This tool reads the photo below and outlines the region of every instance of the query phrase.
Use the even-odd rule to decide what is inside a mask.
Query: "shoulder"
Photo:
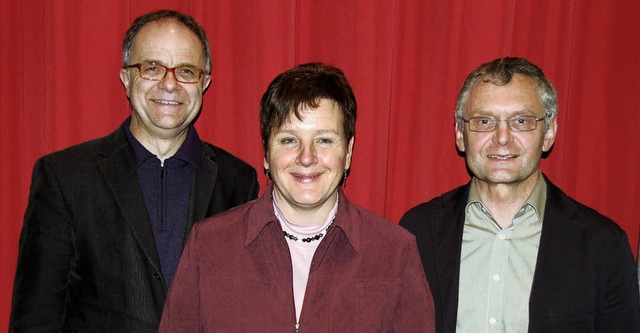
[[[369,239],[375,242],[391,242],[397,245],[400,242],[413,242],[414,238],[409,232],[395,223],[367,209],[348,201],[351,214],[360,226],[361,239],[365,240]]]
[[[219,147],[205,141],[201,141],[207,158],[213,161],[220,166],[223,171],[235,172],[245,174],[252,174],[256,173],[256,169],[243,160],[227,151]]]
[[[81,143],[44,155],[37,160],[36,165],[45,165],[62,170],[76,170],[92,166],[98,161],[109,155],[115,151],[122,149],[128,149],[128,144],[123,133],[119,133],[119,129],[106,136]]]
[[[590,207],[578,201],[566,194],[559,188],[547,180],[548,187],[547,198],[547,206],[545,209],[545,222],[559,221],[558,226],[575,227],[583,230],[592,239],[608,240],[618,242],[622,237],[626,238],[626,232],[614,221]]]
[[[414,229],[425,227],[429,221],[433,221],[433,217],[436,217],[442,214],[449,209],[454,209],[462,203],[466,202],[468,194],[468,185],[463,185],[430,200],[430,201],[419,204],[408,210],[402,217],[399,224],[411,231],[416,230]]]
[[[194,224],[192,233],[199,233],[208,237],[217,237],[216,235],[227,238],[233,234],[239,233],[246,234],[246,226],[250,215],[258,209],[257,204],[261,199],[257,199],[234,207],[226,211],[207,218]]]

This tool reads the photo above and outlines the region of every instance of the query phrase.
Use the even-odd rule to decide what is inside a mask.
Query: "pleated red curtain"
[[[168,7],[192,14],[206,28],[213,48],[213,82],[206,94],[202,114],[196,123],[201,137],[238,155],[262,170],[262,151],[258,122],[258,103],[269,82],[279,73],[300,62],[321,61],[342,67],[353,85],[359,106],[353,168],[345,191],[352,200],[396,222],[405,210],[469,180],[462,157],[457,155],[454,143],[453,116],[456,94],[466,74],[481,63],[503,56],[523,56],[540,65],[557,87],[560,102],[559,131],[555,146],[542,168],[565,192],[614,219],[627,231],[634,250],[638,238],[640,198],[639,159],[640,128],[638,62],[640,51],[640,4],[632,0],[603,1],[593,0],[504,0],[486,1],[398,0],[392,1],[322,0],[255,0],[125,1],[1,0],[0,61],[1,152],[0,167],[0,329],[7,326],[18,239],[27,200],[32,166],[39,156],[113,131],[130,112],[118,75],[121,59],[121,39],[133,18],[147,11]]]

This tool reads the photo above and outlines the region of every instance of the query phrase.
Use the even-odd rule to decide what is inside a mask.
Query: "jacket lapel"
[[[156,272],[161,272],[160,263],[151,226],[143,196],[140,188],[137,175],[135,169],[131,150],[127,142],[122,129],[118,129],[113,134],[109,136],[108,145],[98,152],[98,153],[106,157],[99,163],[99,168],[102,173],[125,220],[139,244],[142,251],[149,261]]]
[[[192,174],[192,198],[190,204],[190,214],[186,228],[185,237],[189,235],[194,223],[198,222],[211,215],[211,204],[218,171],[218,165],[213,161],[214,153],[209,147],[203,144],[204,150],[206,157],[201,170],[197,171]]]
[[[583,227],[574,220],[573,216],[576,209],[575,204],[568,200],[567,196],[559,189],[545,178],[548,189],[543,224],[530,299],[530,323],[539,322],[551,308],[557,295],[557,288],[561,288],[563,283],[574,283],[566,280],[573,275],[572,269],[580,260],[581,254],[577,253],[583,234]]]
[[[441,293],[441,302],[443,310],[443,323],[445,332],[455,332],[459,290],[459,274],[462,237],[465,217],[465,210],[469,187],[468,185],[455,191],[447,193],[443,197],[443,208],[439,216],[435,217],[431,220],[436,222],[433,226],[435,261]]]

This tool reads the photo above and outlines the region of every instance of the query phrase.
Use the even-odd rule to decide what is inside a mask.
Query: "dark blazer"
[[[138,182],[131,149],[122,127],[106,137],[80,144],[41,158],[35,164],[29,200],[20,241],[9,331],[16,332],[157,332],[167,288],[163,280],[158,253],[141,189]],[[202,142],[206,157],[202,170],[192,172],[192,189],[187,234],[195,222],[256,198],[258,191],[257,175],[254,168],[220,148]]]
[[[592,332],[612,333],[617,332],[625,333],[640,332],[640,309],[634,260],[625,232],[612,221],[569,197],[545,178],[548,186],[544,219],[529,304],[529,332],[587,333]],[[455,332],[457,311],[461,246],[469,183],[413,208],[404,215],[400,223],[416,236],[424,269],[430,285],[436,308],[436,326],[439,333]]]

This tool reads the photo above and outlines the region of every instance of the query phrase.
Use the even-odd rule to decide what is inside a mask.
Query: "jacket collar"
[[[531,320],[537,320],[541,317],[557,293],[554,289],[557,283],[556,278],[565,274],[566,267],[573,267],[572,263],[580,254],[569,254],[567,250],[567,243],[577,244],[583,236],[584,228],[575,217],[576,205],[567,195],[550,181],[546,175],[542,174],[547,188],[543,227],[537,256],[530,301],[530,312]],[[441,213],[433,218],[433,239],[438,240],[434,245],[435,259],[435,264],[438,269],[437,279],[440,285],[440,296],[443,306],[443,317],[445,331],[455,331],[459,280],[460,255],[466,204],[469,194],[470,183],[446,193],[442,197]]]
[[[193,125],[189,125],[186,138],[174,155],[169,158],[171,158],[183,160],[190,164],[197,169],[201,170],[205,161],[205,154],[199,137],[196,130]],[[147,150],[130,131],[131,117],[128,117],[121,127],[124,131],[127,140],[132,149],[134,161],[137,169],[145,160],[151,158],[157,158],[154,154]]]
[[[264,194],[255,203],[253,207],[248,213],[246,218],[247,224],[247,230],[245,242],[245,247],[251,243],[261,234],[268,224],[275,223],[279,229],[281,229],[273,209],[272,198],[273,184],[270,184],[265,190]],[[361,223],[353,206],[346,197],[342,189],[339,188],[338,212],[332,226],[332,229],[338,229],[344,234],[353,250],[358,252],[360,247],[359,235]]]
[[[160,263],[154,238],[141,189],[138,182],[131,148],[127,141],[123,127],[122,126],[105,138],[104,144],[97,148],[97,153],[103,157],[98,166],[125,220],[134,236],[140,245],[141,250],[148,259],[156,272],[161,272]]]
[[[161,271],[159,257],[141,189],[138,182],[132,150],[127,140],[123,123],[119,128],[104,138],[103,144],[96,148],[97,154],[103,157],[98,166],[104,177],[125,220],[130,227],[143,252],[157,273]],[[205,158],[201,170],[192,174],[194,184],[190,206],[190,213],[185,234],[188,235],[195,221],[199,221],[208,216],[217,176],[218,167],[215,150],[202,142]]]

